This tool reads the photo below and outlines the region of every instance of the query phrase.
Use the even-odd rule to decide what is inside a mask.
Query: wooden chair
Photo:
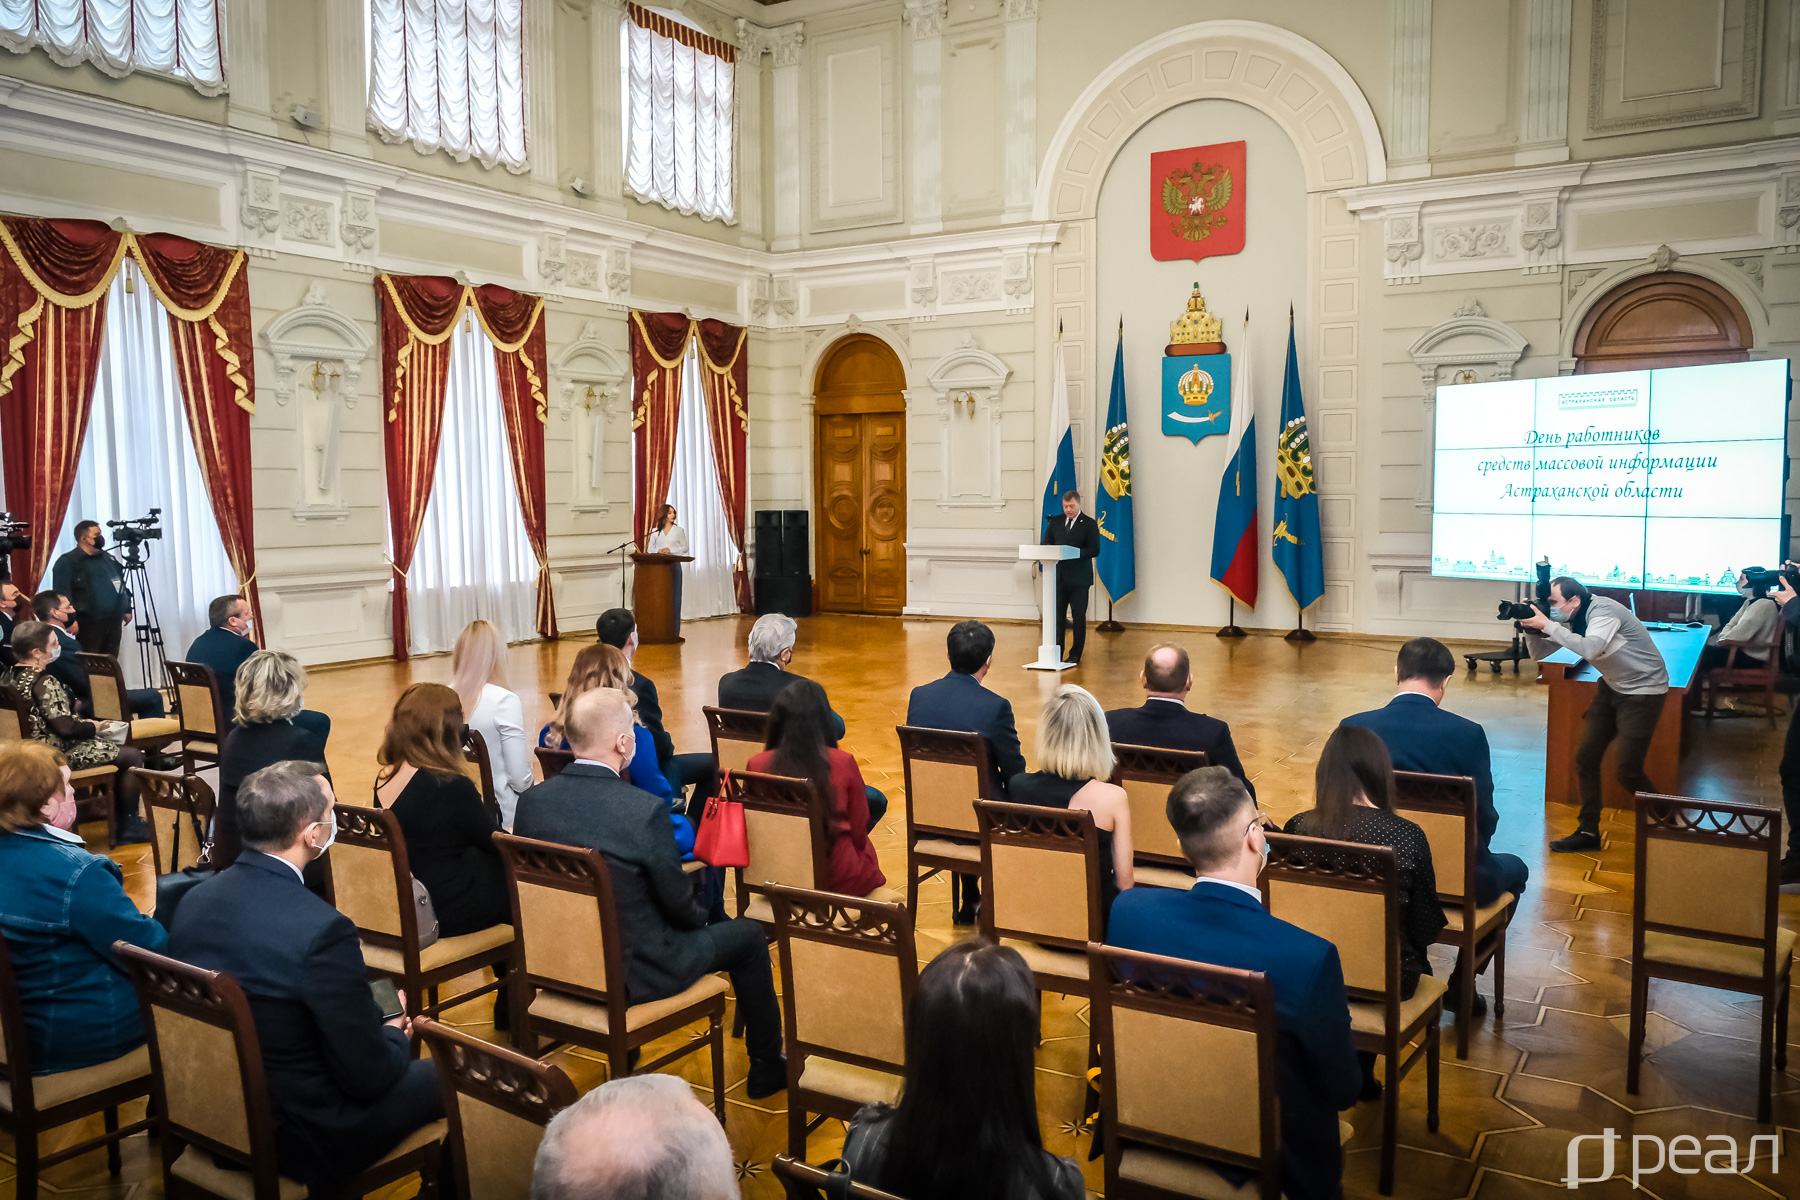
[[[483,803],[498,824],[502,816],[493,779],[491,757],[482,734],[465,725],[463,732],[463,751],[465,760],[477,768],[478,782]]]
[[[1507,891],[1490,904],[1478,907],[1474,890],[1479,842],[1478,798],[1473,778],[1396,771],[1395,809],[1420,826],[1430,845],[1438,896],[1448,923],[1436,941],[1458,949],[1460,969],[1455,982],[1461,1004],[1455,1015],[1458,1059],[1467,1059],[1476,975],[1492,960],[1494,967],[1494,1013],[1497,1020],[1504,1016],[1505,938],[1519,898]]]
[[[151,1066],[148,1048],[143,1046],[111,1061],[84,1068],[34,1076],[21,999],[6,943],[0,938],[0,1130],[11,1138],[16,1168],[15,1193],[19,1200],[36,1200],[40,1171],[104,1146],[109,1174],[116,1180],[121,1172],[120,1140],[151,1128],[153,1122],[147,1118],[120,1128],[119,1105],[150,1094]],[[102,1115],[104,1133],[41,1155],[39,1137],[49,1131],[98,1114]]]
[[[175,690],[176,712],[182,744],[182,754],[185,772],[195,773],[201,765],[215,766],[220,762],[222,741],[230,729],[232,714],[223,711],[218,685],[211,668],[203,665],[170,660],[167,664],[168,673]]]
[[[869,1185],[853,1182],[845,1184],[830,1172],[784,1154],[777,1154],[772,1164],[774,1174],[782,1183],[786,1200],[902,1200],[902,1198]]]
[[[1427,1127],[1434,1133],[1438,1125],[1440,1029],[1445,983],[1429,975],[1421,976],[1411,999],[1400,999],[1399,899],[1395,851],[1391,848],[1269,832],[1270,859],[1259,880],[1268,912],[1334,943],[1338,950],[1349,1000],[1353,1042],[1358,1050],[1380,1054],[1386,1061],[1379,1187],[1381,1195],[1391,1195],[1395,1170],[1399,1085],[1423,1055],[1427,1074]]]
[[[139,793],[145,819],[152,831],[151,846],[155,873],[159,876],[177,872],[208,862],[211,840],[209,835],[216,805],[212,789],[200,776],[135,768],[131,771],[140,786]]]
[[[827,891],[829,866],[827,802],[817,796],[809,780],[733,770],[729,798],[743,804],[749,865],[734,870],[737,916],[758,920],[772,939],[774,935],[774,916],[767,885],[780,884],[817,891]]]
[[[716,769],[721,772],[729,769],[735,773],[746,769],[749,758],[764,749],[766,744],[767,713],[709,707],[703,707]]]
[[[575,760],[575,753],[571,750],[556,750],[539,747],[533,750],[545,781],[556,777]]]
[[[512,973],[513,1001],[511,1008],[515,1044],[526,1055],[536,1055],[538,1033],[605,1053],[612,1079],[652,1071],[710,1045],[715,1113],[725,1122],[723,1017],[728,981],[719,974],[705,975],[677,996],[634,1004],[630,999],[627,970],[628,950],[619,926],[610,871],[599,851],[496,834],[495,841],[505,862],[519,942],[518,961]],[[633,1070],[628,1062],[631,1050],[702,1019],[708,1022],[708,1032]]]
[[[1188,772],[1209,765],[1206,753],[1114,743],[1115,767],[1110,781],[1126,790],[1130,812],[1134,854],[1134,880],[1137,886],[1156,886],[1186,889],[1194,885],[1196,877],[1169,822],[1166,805],[1173,785]]]
[[[111,848],[117,846],[117,816],[114,805],[113,782],[119,768],[109,765],[72,771],[71,784],[78,798],[78,821],[84,823],[96,820],[104,821],[107,829],[107,846]],[[11,687],[0,685],[0,746],[10,741],[39,740],[32,737],[33,724],[29,700]]]
[[[904,1018],[917,978],[917,954],[911,917],[904,906],[776,885],[770,888],[779,950],[787,1052],[789,1153],[804,1158],[808,1134],[829,1117],[849,1121],[864,1104],[896,1101],[902,1086],[905,1060]]]
[[[456,937],[441,937],[430,946],[420,947],[418,911],[404,837],[397,817],[391,811],[339,804],[332,809],[337,828],[336,840],[325,860],[336,907],[358,927],[365,965],[371,977],[388,977],[405,993],[408,1016],[433,1016],[503,987],[498,968],[515,960],[515,930],[505,923]],[[487,967],[496,968],[496,980],[439,1001],[440,985]]]
[[[180,724],[176,718],[158,717],[135,719],[131,717],[126,684],[121,665],[115,656],[78,652],[77,658],[89,675],[94,717],[103,720],[127,722],[131,727],[125,745],[148,751],[158,750],[180,737]]]
[[[163,1165],[163,1194],[173,1200],[208,1196],[231,1200],[304,1200],[305,1186],[278,1173],[270,1096],[257,1032],[246,996],[234,979],[119,942],[114,947],[138,994],[148,1039]],[[434,1197],[446,1122],[440,1119],[414,1132],[346,1187],[342,1195],[357,1198],[419,1174],[422,1196]],[[215,1157],[237,1164],[242,1170],[221,1168]]]
[[[473,1037],[428,1018],[418,1018],[413,1028],[429,1051],[439,1079],[448,1126],[448,1166],[452,1171],[458,1200],[529,1200],[536,1153],[548,1120],[577,1101],[576,1087],[561,1069]]]
[[[1276,1200],[1282,1195],[1276,1061],[1277,1022],[1272,986],[1264,974],[1089,944],[1090,973],[1096,983],[1092,1012],[1102,1062],[1101,1101],[1106,1197],[1132,1198],[1253,1196]],[[1222,1163],[1253,1170],[1259,1178],[1238,1188],[1220,1176],[1214,1165]]]
[[[907,800],[907,879],[906,904],[909,912],[918,913],[917,895],[920,884],[941,871],[976,876],[980,868],[979,833],[972,804],[992,799],[992,778],[986,741],[980,734],[897,725]]]
[[[1718,696],[1722,691],[1737,694],[1761,694],[1764,714],[1772,730],[1776,722],[1774,687],[1779,673],[1785,638],[1785,618],[1779,614],[1771,640],[1763,643],[1718,643],[1728,647],[1726,665],[1699,671],[1696,683],[1702,697],[1702,714],[1709,722],[1715,715]],[[1745,666],[1737,665],[1740,652],[1763,655],[1762,665],[1751,665],[1747,655]]]
[[[1642,793],[1636,796],[1635,898],[1633,912],[1632,979],[1626,1091],[1638,1092],[1650,979],[1660,978],[1758,996],[1762,1014],[1758,1076],[1758,1122],[1772,1120],[1772,1070],[1785,1070],[1788,1011],[1795,932],[1778,924],[1778,895],[1781,852],[1782,811],[1755,805]]]

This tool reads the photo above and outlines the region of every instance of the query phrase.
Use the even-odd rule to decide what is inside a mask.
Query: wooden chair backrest
[[[992,799],[993,782],[986,739],[978,733],[940,730],[901,725],[896,727],[901,749],[906,794],[909,845],[920,836],[975,838],[978,832],[973,806],[975,801]]]
[[[416,907],[405,840],[397,817],[391,810],[359,807],[339,802],[332,811],[337,827],[336,839],[325,859],[336,908],[352,921],[362,938],[374,945],[401,950],[406,961],[416,964],[419,944]]]
[[[1765,976],[1774,973],[1782,834],[1782,810],[1755,805],[1639,792],[1636,797],[1634,956],[1641,957],[1646,931],[1765,949]]]
[[[736,770],[731,775],[728,798],[742,803],[748,850],[748,865],[741,870],[741,879],[750,892],[762,891],[769,883],[799,888],[824,890],[829,883],[828,810],[829,798],[819,798],[810,780]]]
[[[1086,944],[1103,940],[1098,842],[1091,812],[979,801],[975,802],[980,842],[983,902],[979,913],[983,934],[991,938],[1013,938],[1085,952]]]
[[[916,983],[917,957],[912,922],[904,904],[867,901],[824,892],[775,885],[768,889],[774,912],[782,980],[788,1053],[825,1058],[900,1074],[905,1064],[904,1017]]]
[[[716,767],[720,771],[730,770],[734,773],[745,769],[750,758],[766,747],[767,714],[742,710],[703,707]]]
[[[27,740],[31,726],[28,707],[22,696],[10,686],[0,686],[0,743]]]
[[[1167,816],[1167,801],[1173,785],[1188,772],[1209,765],[1205,752],[1174,750],[1128,744],[1114,743],[1115,764],[1110,781],[1126,791],[1130,811],[1134,858],[1185,868],[1189,865]]]
[[[33,1111],[32,1075],[28,1033],[23,1016],[22,1000],[10,959],[10,951],[4,939],[0,937],[0,1083],[10,1088],[11,1108],[16,1115]]]
[[[1478,796],[1473,777],[1395,771],[1395,811],[1420,826],[1429,842],[1438,895],[1444,905],[1472,910],[1479,837]],[[1466,920],[1464,928],[1474,928]]]
[[[520,962],[515,969],[524,971],[528,984],[603,1004],[620,1014],[629,1004],[626,969],[626,947],[618,925],[609,868],[598,850],[544,842],[498,833],[493,836],[506,868]]]
[[[846,1183],[821,1168],[779,1153],[773,1160],[773,1172],[782,1184],[786,1200],[902,1200],[902,1198],[869,1185],[852,1181]]]
[[[1738,687],[1750,687],[1770,681],[1779,676],[1785,637],[1785,616],[1778,611],[1776,624],[1769,640],[1758,643],[1718,643],[1728,649],[1727,665],[1710,669],[1715,681]],[[1759,664],[1739,656],[1744,652],[1763,655],[1763,662]]]
[[[1396,857],[1393,848],[1268,832],[1270,858],[1259,880],[1266,908],[1272,915],[1331,941],[1338,949],[1348,995],[1354,1000],[1390,1001],[1397,1012],[1400,984],[1399,937],[1399,904]]]
[[[182,734],[217,742],[230,727],[231,715],[222,710],[220,692],[213,671],[209,666],[170,660],[166,666],[176,694],[176,713]]]
[[[216,802],[211,787],[198,775],[133,768],[132,775],[138,780],[145,818],[152,832],[151,846],[155,872],[159,876],[178,872],[204,862]]]
[[[545,781],[559,776],[564,769],[574,762],[576,756],[573,750],[557,750],[541,747],[533,750]]]
[[[498,819],[500,812],[494,781],[491,756],[483,734],[466,725],[463,730],[463,750],[465,761],[476,767],[482,800],[490,813]]]
[[[122,668],[114,656],[79,651],[76,657],[89,676],[93,714],[98,720],[129,721],[131,717]]]
[[[437,1073],[449,1127],[448,1145],[459,1200],[529,1200],[535,1157],[548,1121],[579,1098],[574,1085],[562,1069],[474,1037],[426,1017],[416,1017],[412,1025],[428,1050]]]
[[[1276,1018],[1272,985],[1265,974],[1100,946],[1089,944],[1090,976],[1096,984],[1092,1011],[1096,1036],[1106,1070],[1102,1077],[1103,1130],[1110,1185],[1126,1141],[1259,1170],[1262,1200],[1277,1200],[1280,1194],[1280,1144],[1276,1064]]]

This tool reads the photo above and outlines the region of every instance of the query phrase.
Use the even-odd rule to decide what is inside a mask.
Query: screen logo
[[[1619,388],[1597,389],[1561,393],[1558,398],[1559,408],[1563,410],[1620,407],[1634,407],[1639,403],[1640,393],[1636,386]]]

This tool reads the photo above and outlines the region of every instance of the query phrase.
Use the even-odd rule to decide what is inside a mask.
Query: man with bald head
[[[710,972],[729,971],[744,1024],[750,1065],[746,1091],[753,1100],[772,1095],[787,1086],[780,1013],[775,995],[766,941],[760,923],[745,918],[709,924],[692,876],[684,875],[665,801],[627,783],[624,770],[635,748],[632,711],[623,691],[599,687],[577,697],[566,716],[565,733],[576,758],[560,775],[528,789],[519,797],[514,826],[516,836],[600,850],[609,868],[620,930],[627,948],[627,1003],[636,1004],[677,996]]]
[[[536,1155],[530,1200],[739,1200],[731,1147],[717,1118],[695,1098],[689,1084],[676,1075],[654,1074],[611,1081],[591,1091],[549,1123]]]
[[[1188,710],[1185,702],[1193,685],[1188,652],[1176,643],[1162,643],[1149,650],[1139,680],[1149,696],[1141,707],[1108,711],[1106,716],[1113,743],[1206,753],[1209,765],[1223,766],[1244,783],[1253,800],[1256,793],[1241,764],[1226,721]]]

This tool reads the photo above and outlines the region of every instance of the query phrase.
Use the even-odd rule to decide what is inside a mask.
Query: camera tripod
[[[134,617],[132,622],[144,686],[159,690],[167,688],[168,680],[166,650],[147,569],[143,541],[129,541],[118,545],[124,556],[121,562],[126,590],[134,599]]]
[[[1513,633],[1510,647],[1505,650],[1464,655],[1469,670],[1476,671],[1478,662],[1489,662],[1493,674],[1500,674],[1502,665],[1508,662],[1512,664],[1515,675],[1520,673],[1520,663],[1532,657],[1523,639],[1524,627],[1515,621],[1513,625]]]

